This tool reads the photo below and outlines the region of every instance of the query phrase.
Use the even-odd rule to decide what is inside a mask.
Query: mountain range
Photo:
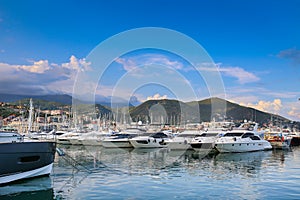
[[[208,98],[200,101],[184,102],[170,99],[156,100],[149,100],[136,106],[130,105],[130,114],[132,119],[135,120],[149,121],[150,119],[158,121],[163,119],[165,123],[176,123],[180,120],[184,120],[187,122],[194,122],[216,120],[224,120],[237,121],[250,120],[255,121],[261,124],[268,123],[271,121],[282,124],[296,124],[300,128],[300,122],[294,122],[284,117],[277,115],[257,110],[253,108],[247,107],[219,98]],[[0,94],[0,102],[13,102],[17,103],[19,101],[30,98],[41,106],[42,104],[44,108],[49,108],[53,109],[56,107],[60,107],[64,105],[72,105],[72,96],[64,94],[62,95],[42,95],[38,96],[26,95]],[[111,112],[110,103],[108,102],[96,102],[101,113],[106,113]],[[124,102],[120,102],[119,106],[129,106]],[[214,111],[212,114],[212,105],[214,107]]]
[[[183,102],[176,100],[170,100],[166,99],[162,100],[151,100],[147,101],[140,105],[131,109],[130,112],[132,118],[141,120],[146,121],[152,118],[152,121],[156,116],[156,120],[160,121],[163,116],[165,122],[173,123],[177,123],[180,118],[190,122],[209,121],[213,120],[220,121],[224,120],[233,121],[241,121],[246,120],[251,121],[255,121],[261,124],[268,123],[271,121],[274,123],[281,123],[286,124],[291,123],[291,121],[281,116],[265,112],[260,111],[253,108],[246,107],[223,99],[217,98],[209,98],[201,101]],[[212,113],[212,105],[214,108]]]
[[[43,100],[53,102],[61,103],[67,105],[72,105],[72,96],[67,94],[39,95],[25,95],[5,94],[0,94],[0,102],[6,102],[8,103],[15,102],[19,101],[23,99],[27,99],[31,98],[34,100]],[[99,95],[95,95],[95,102],[96,104],[100,104],[107,107],[120,107],[131,106],[140,104],[140,102],[130,100],[130,102],[118,97],[113,98],[114,103],[112,105],[112,97],[106,97]],[[75,101],[80,102],[80,101],[75,99]],[[84,102],[87,103],[92,103],[90,102]]]

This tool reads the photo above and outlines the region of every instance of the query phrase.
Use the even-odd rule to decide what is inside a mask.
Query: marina
[[[210,199],[255,200],[300,199],[300,36],[300,1],[242,1],[162,1],[158,0],[106,1],[32,1],[0,0],[0,86],[0,200],[97,199],[110,200]]]
[[[162,124],[145,124],[141,121],[124,124],[114,121],[113,117],[95,120],[90,120],[91,124],[85,124],[85,129],[81,126],[66,126],[64,122],[49,125],[45,132],[43,124],[36,131],[32,130],[33,125],[37,126],[36,118],[31,117],[34,109],[30,99],[29,117],[25,126],[26,133],[18,133],[16,129],[7,127],[0,134],[0,158],[2,163],[0,167],[0,199],[18,198],[23,199],[38,199],[42,197],[46,199],[158,199],[221,199],[225,194],[227,199],[283,199],[293,199],[300,194],[298,190],[300,177],[300,148],[297,142],[300,133],[278,127],[275,133],[253,121],[244,120],[239,123],[220,121],[215,121],[180,125]],[[279,194],[267,192],[270,186],[276,191],[285,190]],[[72,121],[80,121],[75,116]],[[291,142],[295,137],[295,143]]]
[[[6,186],[0,187],[1,199],[10,199],[14,197],[22,199],[42,198],[47,199],[163,199],[218,199],[226,197],[226,199],[297,199],[300,194],[299,190],[300,182],[300,147],[294,147],[288,150],[261,151],[245,153],[230,153],[206,155],[193,151],[172,151],[162,148],[155,149],[107,148],[93,146],[59,145],[60,149],[64,151],[67,157],[57,156],[54,163],[53,172],[50,177],[44,177],[22,181]]]

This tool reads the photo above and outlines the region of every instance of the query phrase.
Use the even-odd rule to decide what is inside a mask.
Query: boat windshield
[[[118,138],[131,138],[137,135],[135,134],[126,134],[122,133],[124,134],[117,134],[116,135],[115,134],[116,138],[120,139]]]
[[[245,133],[241,132],[230,132],[226,133],[223,137],[239,137],[243,135]]]
[[[165,133],[161,132],[157,132],[159,133],[155,133],[151,135],[150,136],[150,137],[157,138],[167,138],[168,137]]]
[[[178,134],[177,137],[198,137],[202,135],[199,134],[194,134],[190,133],[192,134],[184,133],[186,134]]]
[[[242,138],[245,138],[254,136],[254,134],[252,133],[246,133],[244,134],[243,134]]]
[[[249,137],[253,140],[261,140],[258,136],[254,135]]]
[[[213,133],[203,133],[199,136],[202,137],[214,137],[218,135],[220,133],[216,132],[211,132]]]

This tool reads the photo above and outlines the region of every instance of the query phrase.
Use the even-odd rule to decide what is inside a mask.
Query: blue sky
[[[94,48],[101,42],[114,35],[127,30],[144,27],[159,27],[171,29],[182,33],[193,39],[203,46],[218,67],[223,81],[227,99],[245,105],[254,107],[265,111],[277,113],[294,120],[300,120],[300,66],[300,1],[294,0],[262,1],[250,0],[241,1],[235,0],[219,1],[215,0],[205,1],[188,0],[182,1],[159,0],[105,1],[33,1],[0,0],[0,93],[29,94],[66,93],[71,94],[78,69],[88,69],[89,61],[85,59]],[[159,72],[167,64],[182,81],[188,81],[199,94],[196,95],[199,99],[209,97],[204,81],[189,70],[191,65],[179,56],[166,52],[148,49],[123,55],[110,65],[95,94],[104,97],[113,95],[113,89],[122,76],[139,65],[150,63],[161,66],[155,69]],[[153,98],[173,98],[177,96],[170,88],[156,85],[137,88],[132,95],[136,96],[140,101]],[[156,72],[145,68],[148,75]],[[182,100],[189,100],[186,95]],[[126,93],[126,87],[121,89]],[[138,75],[131,71],[131,75]]]

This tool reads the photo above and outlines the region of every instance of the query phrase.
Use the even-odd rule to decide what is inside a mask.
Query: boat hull
[[[176,141],[177,142],[169,142],[168,144],[168,148],[174,150],[183,150],[192,149],[192,147],[190,146],[191,145],[184,142],[180,142]]]
[[[18,174],[13,174],[1,177],[0,178],[0,185],[12,182],[23,179],[27,179],[35,177],[49,175],[51,172],[53,167],[53,163],[50,164],[40,168],[24,172],[16,173]]]
[[[174,150],[183,150],[192,149],[191,145],[190,144],[190,143],[192,139],[193,138],[173,138],[175,139],[167,140],[166,142],[168,146],[169,149]]]
[[[6,143],[0,144],[0,158],[1,162],[0,169],[0,184],[4,184],[21,179],[27,178],[31,178],[37,176],[48,175],[51,173],[52,167],[54,160],[56,148],[55,142],[23,142],[19,143]]]
[[[257,151],[261,151],[265,150],[264,144],[261,142],[259,143],[216,143],[215,146],[218,151],[222,153],[235,153],[246,152]]]
[[[126,140],[114,140],[108,141],[110,140],[105,140],[101,142],[102,146],[108,148],[131,148],[133,147],[129,141],[128,139]]]
[[[300,136],[293,136],[291,142],[291,146],[299,146],[300,144]]]
[[[290,147],[291,145],[291,140],[285,140],[283,141],[279,140],[281,141],[272,140],[268,140],[271,144],[274,149],[286,149]]]
[[[195,150],[211,149],[213,149],[215,145],[214,142],[209,142],[205,143],[201,142],[193,142],[192,144],[191,142],[191,147]]]

